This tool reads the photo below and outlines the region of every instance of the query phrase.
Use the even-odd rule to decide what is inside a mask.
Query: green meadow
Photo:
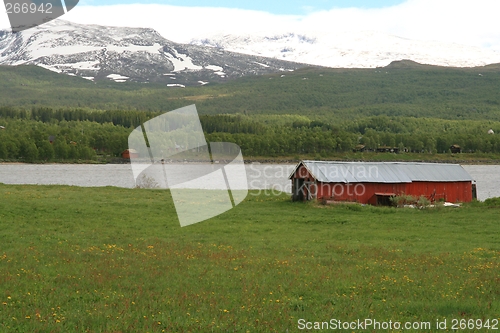
[[[353,205],[325,206],[314,203],[292,203],[287,195],[253,192],[236,208],[210,220],[183,228],[179,226],[170,194],[163,190],[104,188],[82,188],[63,186],[17,186],[0,184],[0,332],[299,332],[299,319],[309,322],[365,320],[408,322],[431,322],[434,330],[435,321],[447,319],[447,331],[452,331],[451,321],[477,319],[494,324],[500,317],[500,210],[494,202],[470,204],[460,208],[402,209]],[[460,331],[494,331],[475,327]]]

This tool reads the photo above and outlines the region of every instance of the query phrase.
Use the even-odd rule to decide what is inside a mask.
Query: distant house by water
[[[380,153],[396,153],[396,154],[400,152],[400,148],[399,147],[381,146],[375,149],[371,149],[366,147],[365,145],[359,144],[353,148],[353,152],[372,152],[374,151]]]
[[[382,153],[386,152],[393,153],[399,153],[399,147],[392,147],[386,146],[382,146],[377,148],[377,152],[381,152]]]
[[[462,150],[460,146],[456,144],[455,144],[451,146],[450,145],[450,149],[451,153],[461,153],[461,149]]]
[[[126,149],[126,150],[122,152],[122,158],[128,159],[133,158],[138,158],[139,156],[138,152],[136,150],[132,149]]]

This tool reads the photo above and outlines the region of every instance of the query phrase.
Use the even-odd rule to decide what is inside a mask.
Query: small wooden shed
[[[138,158],[139,156],[138,152],[134,149],[126,149],[126,150],[122,152],[122,158],[128,159],[133,158]]]
[[[432,202],[443,200],[449,202],[469,202],[473,200],[475,191],[475,184],[473,179],[460,165],[452,164],[393,162],[339,162],[317,161],[301,161],[289,177],[292,183],[292,199],[296,201],[311,200],[311,199],[354,202],[377,205],[388,204],[390,197],[400,195],[425,196]]]
[[[460,146],[456,144],[455,144],[451,146],[450,145],[450,149],[451,153],[461,153],[461,149],[462,150]]]

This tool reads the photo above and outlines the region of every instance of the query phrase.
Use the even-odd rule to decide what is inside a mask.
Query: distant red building
[[[138,152],[136,150],[132,149],[126,149],[126,150],[122,152],[122,158],[128,159],[133,158],[138,158],[139,156]]]
[[[380,162],[376,163],[308,161],[302,161],[296,167],[289,178],[292,182],[292,199],[295,201],[316,199],[325,200],[356,202],[364,204],[381,205],[390,203],[390,197],[404,194],[417,197],[424,196],[433,202],[440,200],[451,202],[470,202],[475,196],[475,186],[474,181],[471,177],[460,165],[452,164],[418,163]]]

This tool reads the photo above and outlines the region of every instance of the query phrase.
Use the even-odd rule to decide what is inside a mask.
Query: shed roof
[[[462,166],[455,164],[424,163],[408,162],[355,162],[303,161],[298,164],[289,178],[291,178],[302,163],[305,167],[315,179],[322,182],[333,183],[410,183],[415,181],[438,182],[474,181],[473,179]]]

